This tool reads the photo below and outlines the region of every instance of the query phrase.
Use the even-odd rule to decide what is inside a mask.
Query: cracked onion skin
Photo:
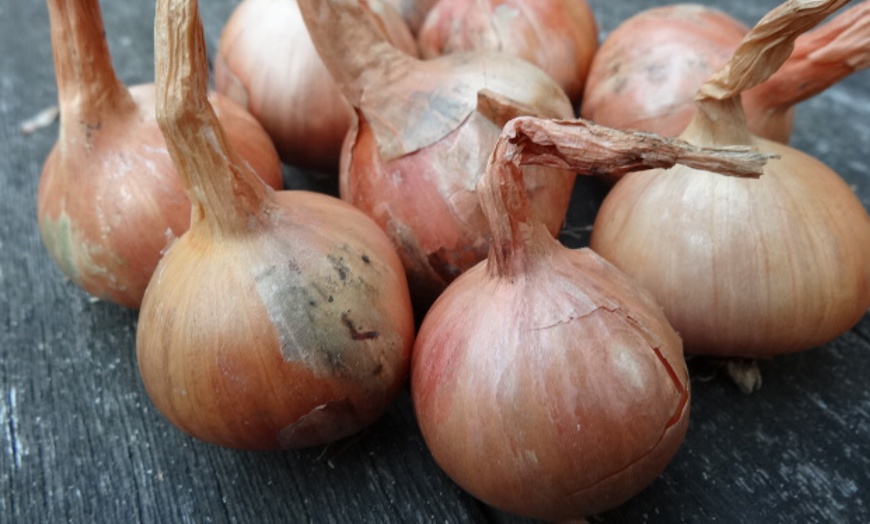
[[[476,188],[493,238],[487,258],[455,279],[432,305],[422,322],[411,356],[411,394],[420,430],[436,462],[461,488],[494,507],[520,515],[554,521],[583,518],[615,507],[641,491],[659,475],[678,450],[687,431],[691,393],[682,342],[651,295],[620,270],[590,249],[571,250],[560,244],[532,212],[523,181],[523,164],[561,165],[586,175],[604,172],[625,172],[678,163],[707,167],[738,176],[758,176],[764,157],[732,148],[715,151],[645,133],[625,133],[581,120],[560,121],[521,117],[508,121],[490,156],[486,172]]]
[[[412,356],[411,389],[418,423],[435,460],[453,480],[477,498],[512,513],[554,521],[591,515],[617,506],[646,487],[665,468],[681,444],[688,425],[689,403],[688,377],[683,358],[681,342],[654,301],[620,271],[590,250],[569,251],[544,231],[536,234],[541,252],[526,273],[515,278],[494,278],[486,262],[474,267],[455,280],[429,310],[421,326]]]
[[[71,281],[93,296],[131,308],[138,308],[151,275],[170,240],[186,231],[190,222],[191,205],[181,185],[156,120],[154,84],[126,87],[118,80],[113,69],[97,0],[50,0],[49,6],[60,111],[60,136],[43,164],[37,195],[37,212],[40,235],[54,262]],[[281,164],[268,136],[252,116],[227,98],[212,92],[209,98],[234,147],[255,172],[274,189],[283,187]]]
[[[197,2],[189,0],[159,0],[155,21],[158,121],[193,206],[190,229],[172,245],[161,261],[145,293],[137,329],[137,359],[144,386],[155,406],[178,428],[199,439],[222,446],[245,449],[297,448],[325,444],[357,433],[375,421],[393,401],[406,380],[414,329],[410,297],[400,260],[383,232],[360,211],[335,197],[303,191],[275,191],[260,182],[232,150],[205,97],[207,60]]]

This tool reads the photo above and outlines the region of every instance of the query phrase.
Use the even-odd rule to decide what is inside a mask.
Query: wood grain
[[[406,392],[382,420],[359,438],[323,449],[276,453],[241,452],[207,445],[178,432],[155,411],[142,387],[134,359],[136,314],[111,304],[94,301],[63,278],[42,247],[36,227],[35,195],[41,164],[58,135],[56,122],[25,136],[19,130],[20,124],[57,102],[45,4],[36,1],[0,0],[0,277],[0,523],[57,522],[215,522],[248,523],[293,522],[377,523],[392,522],[528,522],[482,505],[458,489],[434,464],[424,446]],[[869,522],[870,516],[870,318],[867,314],[854,329],[824,347],[760,363],[765,385],[756,394],[744,395],[726,379],[714,360],[691,360],[694,394],[689,432],[673,463],[653,485],[623,506],[596,519],[614,523],[673,522]],[[863,203],[870,209],[870,80],[865,71],[799,107],[793,144],[825,162],[852,184]],[[152,81],[152,2],[103,2],[104,17],[118,75],[128,84]],[[578,181],[562,240],[573,248],[588,244],[589,228],[605,189],[595,180]],[[657,4],[640,0],[591,1],[603,35],[632,12]],[[230,0],[202,1],[207,40],[213,53],[222,24],[237,2]],[[289,186],[335,192],[333,176],[286,169]],[[718,5],[750,24],[777,2],[732,3],[721,0],[703,3]]]

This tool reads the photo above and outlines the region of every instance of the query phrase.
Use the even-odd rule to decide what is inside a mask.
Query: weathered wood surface
[[[57,123],[25,136],[18,131],[21,123],[56,102],[46,6],[39,0],[0,0],[0,395],[0,522],[238,522],[523,522],[474,501],[451,483],[430,459],[416,426],[407,394],[366,434],[341,446],[293,452],[253,453],[217,448],[191,439],[170,426],[152,407],[138,377],[134,356],[136,313],[93,300],[64,280],[43,249],[36,229],[35,194],[41,164],[57,135]],[[694,394],[691,425],[684,445],[662,477],[629,503],[600,517],[603,522],[870,522],[870,315],[855,328],[827,346],[761,363],[765,386],[751,397],[742,394],[707,361],[692,361]],[[870,209],[870,76],[865,72],[800,107],[793,144],[827,163],[851,183]],[[152,34],[153,2],[104,1],[104,17],[118,75],[129,85],[151,81],[153,69]],[[603,189],[592,180],[578,183],[563,240],[571,246],[584,246]],[[592,0],[603,34],[634,12],[656,2]],[[201,0],[210,50],[235,1]],[[750,24],[777,2],[734,3],[718,0],[717,4]],[[330,178],[288,172],[293,187],[335,188]]]

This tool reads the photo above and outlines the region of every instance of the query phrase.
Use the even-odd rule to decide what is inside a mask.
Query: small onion
[[[531,212],[519,165],[537,163],[568,167],[581,173],[622,172],[681,162],[748,175],[760,173],[759,157],[729,150],[715,152],[647,134],[627,134],[580,121],[545,121],[524,117],[508,122],[477,188],[492,232],[492,246],[487,258],[456,279],[435,302],[423,320],[413,351],[411,374],[412,399],[423,436],[437,463],[465,490],[489,504],[517,514],[550,520],[580,518],[617,506],[644,488],[663,470],[680,445],[687,428],[690,401],[689,382],[680,339],[650,295],[617,268],[587,248],[573,251],[561,245]]]
[[[474,187],[484,170],[487,157],[504,123],[499,115],[489,114],[487,106],[479,107],[479,92],[486,90],[513,102],[517,114],[573,118],[573,107],[561,87],[540,69],[520,59],[503,53],[481,52],[457,53],[424,61],[405,55],[383,39],[365,16],[365,3],[354,0],[300,0],[299,4],[317,49],[345,96],[355,108],[358,117],[345,142],[340,173],[340,196],[368,214],[387,232],[401,256],[417,308],[423,311],[451,280],[486,256],[487,246],[486,225]],[[525,175],[536,215],[543,219],[554,236],[563,223],[575,177],[573,173],[534,166]]]
[[[695,110],[693,98],[701,84],[729,60],[749,29],[718,9],[692,4],[678,4],[643,11],[620,24],[605,40],[593,61],[581,113],[583,117],[612,127],[637,129],[676,137],[686,128]],[[864,1],[835,17],[819,28],[797,38],[790,58],[768,80],[749,90],[742,97],[750,130],[759,136],[784,143],[789,141],[796,104],[821,92],[845,77],[870,66],[870,1]]]
[[[338,169],[341,146],[352,119],[352,110],[339,91],[315,50],[301,16],[296,0],[244,0],[233,10],[222,31],[215,63],[215,88],[250,111],[261,123],[272,138],[283,161],[294,166],[331,172]],[[371,0],[379,30],[402,51],[417,56],[416,44],[406,25],[392,7],[380,0]]]
[[[598,31],[593,11],[585,0],[540,0],[531,2],[519,0],[440,0],[428,13],[418,35],[419,50],[425,59],[460,51],[485,50],[506,52],[527,60],[541,68],[558,82],[572,101],[576,103],[580,101],[588,72],[598,45]]]
[[[167,251],[145,293],[137,330],[137,357],[144,386],[157,408],[177,427],[204,441],[237,448],[260,449],[321,445],[354,434],[375,421],[391,403],[405,382],[414,332],[409,292],[400,262],[384,233],[363,213],[335,197],[302,191],[275,191],[260,182],[232,150],[205,97],[207,61],[197,3],[189,0],[159,0],[155,22],[158,120],[194,208],[190,229]]]
[[[788,57],[795,37],[845,3],[841,1],[789,1],[769,13],[747,36],[728,64],[700,88],[696,115],[681,137],[699,145],[744,144],[782,157],[767,164],[760,180],[736,179],[682,167],[629,174],[615,185],[603,202],[593,228],[590,246],[651,291],[684,341],[686,352],[727,357],[764,357],[811,348],[835,338],[855,324],[870,306],[870,217],[854,193],[837,174],[817,160],[793,148],[755,136],[748,130],[740,102],[740,93],[765,80]]]
[[[58,140],[45,161],[39,183],[37,200],[40,235],[53,260],[68,278],[93,296],[138,309],[147,284],[169,240],[185,232],[190,222],[190,204],[175,171],[155,116],[155,95],[153,83],[126,88],[116,77],[111,62],[98,0],[48,0],[60,110],[60,131]],[[282,188],[281,163],[267,134],[251,115],[227,98],[213,93],[210,98],[231,142],[245,162],[272,187]]]

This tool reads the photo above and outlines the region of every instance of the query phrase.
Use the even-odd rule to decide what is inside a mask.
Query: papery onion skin
[[[276,193],[277,204],[266,227],[248,232],[249,238],[223,242],[197,230],[179,239],[167,253],[146,293],[137,333],[137,352],[142,379],[154,404],[174,425],[202,440],[224,446],[245,449],[276,449],[320,445],[357,433],[382,415],[405,383],[414,331],[409,296],[401,264],[384,234],[350,205],[324,195],[294,191]]]
[[[780,154],[782,159],[770,161],[759,180],[740,180],[678,166],[669,170],[627,174],[605,198],[594,225],[589,246],[637,280],[653,294],[684,341],[686,353],[721,356],[766,357],[815,347],[834,339],[857,323],[870,305],[870,216],[844,180],[816,159],[778,143],[756,138],[753,143],[761,151]]]
[[[385,2],[394,6],[405,21],[413,34],[417,34],[427,14],[431,9],[439,0],[384,0]]]
[[[593,11],[585,0],[548,0],[529,2],[513,0],[440,0],[428,13],[417,37],[422,57],[429,58],[460,51],[486,50],[506,52],[527,60],[541,68],[559,83],[573,102],[579,102],[593,58],[598,46],[598,30]]]
[[[451,134],[434,145],[393,160],[383,160],[365,121],[361,117],[357,133],[348,136],[341,172],[341,197],[364,211],[375,220],[394,242],[402,259],[418,309],[426,309],[452,280],[484,258],[489,248],[486,220],[479,206],[474,187],[485,166],[489,150],[502,130],[477,112]],[[557,235],[563,224],[575,177],[573,173],[541,166],[525,166],[523,171],[535,215],[545,223],[553,236]],[[457,148],[464,148],[467,153],[458,157],[450,154]],[[480,168],[468,168],[476,163]]]
[[[352,108],[341,94],[313,46],[295,0],[245,0],[236,7],[223,28],[215,61],[215,89],[246,108],[258,119],[272,138],[283,162],[303,168],[329,172],[337,172],[342,142],[351,124]],[[377,0],[371,0],[370,4],[376,11],[380,28],[396,46],[412,56],[417,56],[416,42],[397,13]]]
[[[460,486],[487,503],[513,513],[554,521],[587,516],[615,507],[646,487],[665,467],[680,446],[688,426],[689,384],[680,340],[648,294],[591,250],[571,251],[542,234],[537,235],[552,244],[529,271],[514,278],[493,278],[488,260],[463,273],[435,302],[421,326],[412,356],[411,389],[419,427],[436,461]]]
[[[41,238],[52,258],[67,278],[91,295],[131,308],[138,308],[148,282],[167,243],[186,230],[190,222],[190,205],[179,180],[156,121],[154,85],[146,84],[126,88],[117,79],[112,68],[98,3],[88,2],[50,2],[50,11],[60,107],[60,137],[47,157],[40,176],[37,198],[37,213]],[[213,92],[210,98],[231,140],[242,158],[266,183],[275,188],[283,187],[281,164],[268,136],[252,116],[228,99]]]

